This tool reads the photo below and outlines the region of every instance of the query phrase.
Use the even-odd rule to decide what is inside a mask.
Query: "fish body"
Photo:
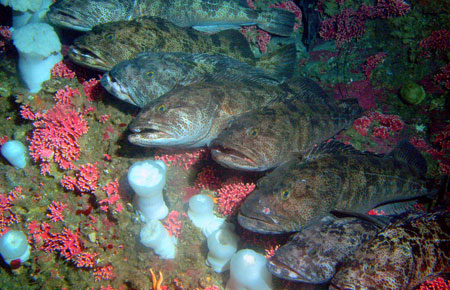
[[[284,85],[274,86],[252,82],[202,82],[184,86],[177,86],[163,96],[146,105],[138,115],[130,127],[132,133],[128,138],[131,143],[141,146],[152,147],[191,147],[208,146],[215,137],[229,124],[230,120],[246,112],[257,109],[272,102],[278,98],[289,98],[293,93]]]
[[[268,268],[271,273],[281,278],[300,282],[317,284],[329,282],[335,273],[337,264],[352,253],[364,242],[369,240],[375,236],[380,230],[376,224],[354,217],[338,218],[331,216],[326,216],[317,223],[306,228],[299,232],[294,234],[287,243],[276,250],[275,255],[268,261]]]
[[[237,29],[244,25],[256,25],[268,32],[283,36],[288,36],[292,33],[295,22],[295,13],[279,9],[257,10],[249,8],[245,1],[233,0],[211,0],[207,1],[197,0],[80,0],[61,0],[50,6],[50,10],[47,14],[49,19],[52,24],[76,30],[89,31],[96,25],[109,22],[134,19],[141,16],[156,16],[167,20],[181,27],[193,27],[198,30],[206,32],[215,32],[232,28]]]
[[[338,271],[331,281],[330,289],[366,290],[395,289],[411,290],[433,276],[450,272],[450,211],[438,211],[410,216],[389,226],[372,239],[364,244],[351,255]]]
[[[112,70],[104,74],[101,83],[110,93],[121,99],[137,106],[142,107],[171,90],[177,85],[187,85],[198,82],[211,81],[228,81],[255,82],[260,84],[279,85],[292,75],[292,63],[295,59],[295,45],[289,45],[281,50],[287,50],[286,58],[290,60],[282,66],[271,71],[265,70],[239,61],[231,57],[201,53],[169,52],[151,52],[141,53],[134,59],[123,61],[114,66]],[[280,73],[278,69],[282,70],[286,74]]]
[[[356,100],[347,100],[338,102],[324,92],[316,83],[308,79],[302,79],[299,92],[294,98],[285,99],[277,104],[260,110],[247,113],[234,120],[232,124],[218,136],[211,146],[212,158],[221,165],[238,170],[263,171],[279,166],[292,158],[292,154],[298,153],[303,154],[314,146],[330,138],[352,124],[353,120],[361,114],[361,109],[358,105]]]
[[[134,58],[140,53],[148,51],[153,52],[173,52],[182,51],[188,53],[200,53],[223,54],[249,64],[256,65],[256,60],[245,37],[239,32],[235,30],[228,30],[211,35],[204,34],[191,28],[181,28],[166,20],[156,17],[140,17],[136,19],[110,22],[96,26],[90,31],[76,39],[69,52],[69,57],[76,63],[96,70],[105,71],[111,70],[113,66],[122,61]]]
[[[256,189],[245,201],[241,207],[238,217],[239,223],[247,229],[262,233],[280,233],[298,231],[305,227],[315,223],[332,212],[350,212],[364,214],[378,205],[427,195],[426,185],[421,173],[426,172],[426,162],[417,150],[410,143],[402,141],[393,151],[384,156],[356,151],[353,147],[334,141],[322,144],[311,151],[303,157],[291,160],[277,168],[259,181]]]

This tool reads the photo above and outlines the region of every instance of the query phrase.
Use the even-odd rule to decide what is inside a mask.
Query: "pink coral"
[[[399,132],[402,130],[405,124],[398,116],[394,115],[383,114],[378,112],[370,112],[365,115],[355,120],[353,124],[353,128],[363,136],[368,136],[369,131],[373,136],[385,139],[392,134]]]
[[[445,281],[443,278],[439,277],[433,280],[428,280],[424,283],[422,284],[418,290],[450,290],[450,281]]]
[[[80,96],[80,93],[78,89],[73,89],[70,87],[66,85],[64,88],[60,89],[56,92],[54,96],[54,100],[58,103],[69,105],[73,103],[71,102],[74,96]]]
[[[386,18],[402,16],[408,12],[410,8],[408,4],[401,0],[378,0],[375,6],[368,6],[364,4],[360,6],[356,11],[351,8],[345,8],[339,13],[330,18],[325,20],[322,22],[319,34],[323,39],[328,40],[335,39],[338,46],[339,46],[354,39],[362,36],[365,32],[365,24],[367,20],[377,18]]]
[[[383,62],[384,58],[387,55],[383,52],[380,52],[380,53],[370,56],[366,59],[366,61],[363,65],[362,69],[363,73],[366,77],[368,79],[371,77],[372,73],[372,72],[379,64]]]
[[[60,221],[64,221],[63,211],[69,206],[66,204],[64,204],[58,201],[52,201],[52,202],[48,207],[49,212],[50,212],[47,216],[50,220],[52,222]]]
[[[58,103],[45,114],[40,114],[38,120],[33,123],[34,128],[31,139],[29,138],[30,143],[29,148],[31,158],[36,162],[40,164],[41,170],[41,174],[45,175],[50,172],[50,162],[54,162],[58,164],[61,169],[73,169],[77,167],[72,162],[79,159],[80,153],[80,147],[78,140],[82,135],[86,134],[88,130],[88,126],[82,115],[78,113],[69,106],[65,104]]]
[[[111,265],[106,265],[106,266],[95,268],[93,274],[95,278],[95,281],[106,280],[111,280],[115,277],[115,273],[113,271],[113,266]]]
[[[165,222],[164,221],[164,226],[168,231],[170,235],[175,237],[180,239],[182,226],[182,221],[178,218],[180,218],[180,213],[177,211],[171,211],[168,215],[168,216]]]
[[[118,202],[121,198],[119,194],[119,184],[117,179],[114,181],[108,182],[104,187],[103,185],[102,190],[107,193],[107,198],[100,201],[101,209],[106,212],[107,211],[109,206],[114,205],[116,206],[115,209],[117,212],[121,212],[123,210],[123,206],[121,202]]]
[[[161,160],[168,166],[180,166],[186,170],[190,168],[198,162],[205,159],[209,154],[208,150],[204,148],[201,148],[194,151],[186,152],[187,151],[180,152],[176,150],[159,150],[156,152],[155,159],[157,160]]]
[[[58,77],[62,78],[71,79],[75,77],[76,76],[75,72],[74,72],[67,66],[63,60],[62,60],[54,66],[51,70],[51,75],[54,77]]]
[[[98,185],[99,173],[97,167],[96,168],[97,163],[92,164],[88,163],[87,164],[81,165],[77,171],[74,177],[64,175],[62,179],[61,178],[61,183],[66,189],[71,190],[76,190],[81,193],[86,193],[91,192],[97,189]]]
[[[82,252],[82,244],[79,238],[79,232],[78,230],[74,232],[71,230],[64,227],[63,232],[55,234],[50,232],[47,233],[48,237],[44,239],[44,243],[40,250],[47,252],[52,252],[57,251],[63,258],[70,259],[75,256]]]
[[[245,183],[241,180],[236,178],[231,178],[228,182],[218,189],[217,194],[218,212],[224,215],[230,215],[235,214],[240,206],[244,201],[245,197],[251,193],[255,189],[256,185],[253,183]]]

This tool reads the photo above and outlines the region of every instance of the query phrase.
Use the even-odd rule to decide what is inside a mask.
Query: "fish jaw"
[[[332,275],[328,276],[323,276],[325,277],[314,275],[322,273],[319,271],[311,271],[308,275],[308,270],[306,269],[307,265],[302,265],[303,267],[297,270],[291,267],[282,261],[281,261],[275,256],[268,261],[267,267],[269,271],[274,275],[282,279],[285,279],[293,281],[314,284],[318,284],[327,283],[331,279]]]
[[[211,155],[214,160],[221,165],[225,167],[237,170],[250,171],[265,171],[273,167],[266,166],[267,161],[263,160],[259,160],[258,155],[245,148],[241,148],[238,146],[233,146],[231,145],[226,147],[221,144],[222,143],[218,138],[212,142],[211,147]]]
[[[290,221],[289,218],[284,216],[272,209],[270,209],[270,205],[266,204],[260,200],[258,192],[253,192],[246,200],[240,209],[238,216],[238,221],[241,226],[251,231],[264,234],[278,234],[299,231],[301,227],[295,222]]]
[[[60,27],[72,29],[80,31],[90,31],[95,24],[90,21],[88,17],[83,17],[83,14],[80,14],[77,10],[70,7],[65,7],[61,4],[68,1],[61,1],[57,3],[50,6],[47,16],[50,22],[51,23]]]
[[[74,45],[70,47],[68,55],[72,61],[80,65],[88,67],[96,70],[103,71],[107,71],[111,69],[112,65],[104,61],[102,56],[99,52],[95,53],[87,47]]]
[[[253,171],[264,171],[257,165],[252,158],[242,153],[241,151],[223,147],[217,144],[213,141],[211,149],[211,154],[213,159],[218,163],[225,167],[238,170]]]
[[[166,128],[159,126],[155,125],[153,126],[148,126],[144,129],[137,127],[132,127],[130,128],[133,133],[128,136],[128,140],[132,143],[139,146],[148,147],[174,146],[186,142],[182,136],[178,136]]]
[[[121,100],[129,103],[133,105],[138,106],[133,100],[126,86],[125,86],[118,80],[111,75],[111,72],[106,72],[103,76],[100,83],[108,92],[116,97]]]

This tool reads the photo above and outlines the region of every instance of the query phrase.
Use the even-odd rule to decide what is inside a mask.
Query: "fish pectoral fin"
[[[339,218],[346,217],[353,217],[361,219],[366,221],[372,223],[381,229],[385,228],[390,222],[389,218],[385,216],[376,216],[354,212],[342,210],[332,210],[330,213]]]
[[[233,29],[240,29],[241,27],[240,25],[226,24],[218,24],[214,25],[198,25],[192,26],[193,29],[206,33],[216,33],[224,30]]]

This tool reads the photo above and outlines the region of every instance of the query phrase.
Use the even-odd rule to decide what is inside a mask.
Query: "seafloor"
[[[236,224],[240,239],[239,248],[250,248],[269,256],[276,246],[285,242],[287,237],[254,234],[239,227],[235,220],[236,209],[262,174],[252,174],[223,169],[211,160],[206,150],[171,151],[138,147],[127,142],[128,126],[138,112],[137,108],[115,99],[98,85],[99,73],[76,66],[66,57],[61,68],[45,84],[39,93],[30,95],[20,80],[16,68],[17,54],[11,40],[3,34],[0,40],[0,137],[3,141],[16,139],[30,146],[48,146],[47,141],[62,135],[72,141],[49,153],[44,158],[32,159],[24,170],[16,169],[0,157],[0,215],[2,226],[21,230],[27,234],[32,249],[30,259],[21,265],[10,266],[0,262],[0,289],[153,289],[151,270],[163,274],[162,289],[224,289],[229,273],[217,274],[205,265],[207,248],[204,237],[186,216],[188,198],[201,191],[215,198],[217,211]],[[436,183],[450,172],[450,108],[449,103],[450,81],[450,44],[449,1],[408,0],[410,8],[404,16],[374,17],[361,24],[362,31],[343,30],[318,36],[308,52],[300,41],[303,30],[301,25],[289,40],[297,43],[298,52],[297,74],[310,77],[338,99],[356,97],[366,114],[337,137],[359,149],[382,153],[391,150],[399,140],[408,139],[423,153],[428,163],[427,177]],[[139,242],[139,231],[143,225],[138,218],[132,203],[133,193],[126,181],[127,169],[137,160],[162,158],[169,166],[164,197],[171,213],[163,222],[178,239],[176,257],[172,260],[162,260]],[[361,4],[374,5],[372,1],[319,0],[322,19],[335,19],[335,25],[344,25],[343,12],[350,8],[357,12]],[[314,289],[314,286],[274,279],[274,289]],[[287,40],[273,37],[267,48],[269,52]],[[252,1],[262,9],[277,1]],[[2,17],[2,30],[9,25],[7,17]],[[62,35],[65,46],[70,45],[70,36]],[[258,46],[256,33],[248,39]],[[69,102],[69,106],[60,106],[60,102]],[[59,34],[70,34],[62,29]],[[2,8],[2,13],[10,13]]]

